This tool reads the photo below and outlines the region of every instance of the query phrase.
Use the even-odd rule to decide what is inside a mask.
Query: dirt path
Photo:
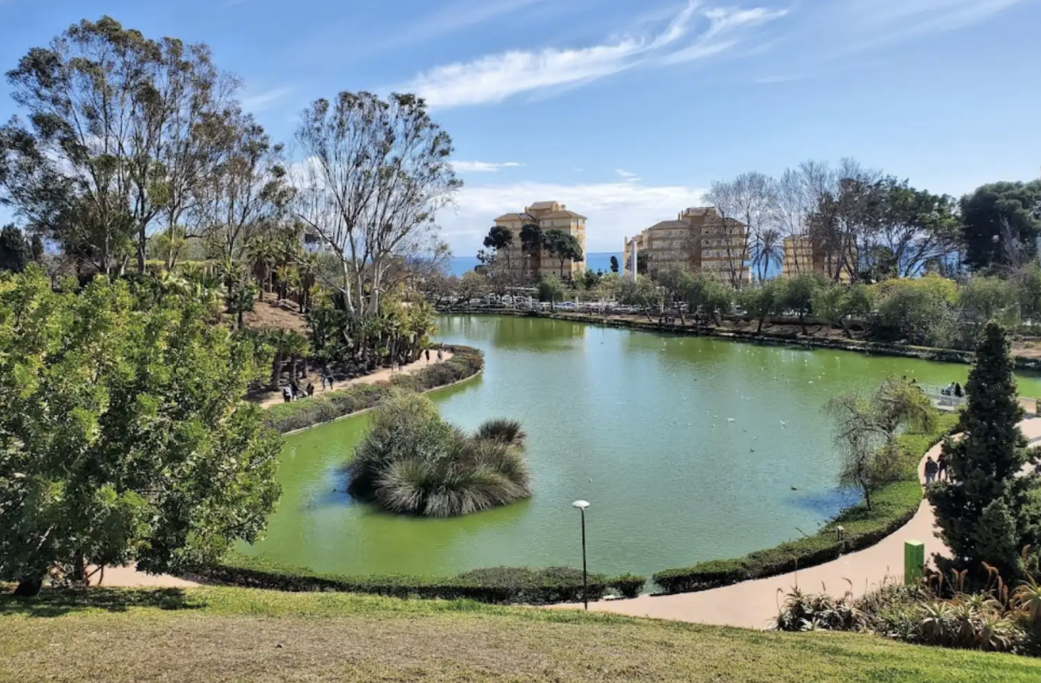
[[[796,585],[812,592],[825,591],[837,597],[843,596],[850,589],[857,598],[884,582],[901,581],[905,540],[924,541],[927,557],[935,553],[949,557],[949,550],[934,535],[935,519],[933,507],[924,499],[916,515],[903,527],[874,546],[839,558],[831,562],[783,575],[750,581],[700,592],[661,596],[644,595],[634,599],[598,602],[590,605],[591,610],[631,616],[656,618],[716,625],[758,629],[769,628],[784,594]],[[1041,438],[1041,419],[1034,418],[1019,423],[1023,433],[1032,441]],[[938,457],[942,444],[936,444],[923,458],[919,467],[919,477],[924,483],[924,464],[927,456]],[[568,605],[556,608],[575,608]]]
[[[328,391],[336,391],[351,385],[364,384],[372,384],[389,379],[398,374],[412,374],[419,371],[428,366],[447,361],[453,354],[446,349],[442,354],[441,360],[436,359],[436,351],[431,351],[431,360],[427,362],[425,357],[404,366],[403,370],[384,368],[368,375],[358,377],[348,380],[335,382],[333,388],[324,390],[321,387],[321,380],[319,372],[311,372],[306,380],[297,380],[303,389],[310,381],[315,387],[315,396]],[[260,406],[267,407],[283,403],[284,399],[280,391],[272,391],[260,396],[257,402]]]

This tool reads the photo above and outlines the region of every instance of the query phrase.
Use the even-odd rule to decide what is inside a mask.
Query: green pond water
[[[447,419],[469,429],[497,415],[519,419],[528,433],[527,452],[533,476],[534,498],[515,505],[451,520],[418,519],[388,515],[348,497],[342,467],[368,426],[364,414],[288,437],[278,473],[284,492],[263,541],[239,549],[278,563],[343,574],[386,573],[441,575],[479,567],[581,565],[579,513],[570,506],[575,499],[587,499],[589,569],[613,574],[628,571],[644,574],[707,559],[733,557],[809,533],[857,497],[834,484],[839,458],[831,443],[830,424],[820,409],[829,398],[856,386],[868,389],[890,374],[913,376],[925,384],[965,383],[969,366],[833,351],[809,350],[605,328],[543,319],[475,316],[440,318],[438,339],[482,348],[487,363],[482,377],[432,394]],[[1020,377],[1020,394],[1041,397],[1041,383],[1035,377]]]

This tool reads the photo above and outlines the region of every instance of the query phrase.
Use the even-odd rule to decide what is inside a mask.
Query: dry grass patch
[[[104,681],[114,683],[145,681],[211,682],[266,681],[554,681],[559,683],[652,681],[737,682],[883,681],[1008,682],[1041,680],[1041,662],[1031,659],[915,647],[871,637],[846,634],[776,634],[569,612],[480,606],[469,602],[407,601],[340,594],[296,594],[207,587],[188,591],[96,591],[83,599],[51,593],[33,604],[0,597],[0,681]]]

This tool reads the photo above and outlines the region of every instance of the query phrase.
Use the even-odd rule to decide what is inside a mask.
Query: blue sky
[[[987,181],[1036,178],[1041,173],[1040,92],[1036,70],[1041,61],[1041,0],[536,0],[293,0],[0,0],[0,68],[6,71],[32,46],[43,45],[73,22],[106,14],[153,37],[168,35],[212,45],[218,65],[244,78],[243,101],[276,138],[291,142],[298,113],[311,100],[345,90],[415,90],[429,100],[435,117],[454,137],[459,171],[466,184],[454,208],[439,217],[457,256],[473,255],[495,216],[536,201],[555,199],[588,216],[588,250],[617,251],[622,238],[694,204],[711,182],[753,169],[774,175],[807,159],[836,161],[847,155],[936,192],[960,195]],[[0,120],[15,113],[6,84],[0,84]]]

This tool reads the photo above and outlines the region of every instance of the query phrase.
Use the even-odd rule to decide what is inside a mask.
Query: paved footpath
[[[949,557],[949,550],[934,535],[935,518],[932,506],[924,498],[916,515],[904,526],[872,547],[846,555],[825,564],[778,576],[750,581],[700,592],[658,596],[644,595],[634,599],[596,602],[590,605],[591,610],[631,616],[656,618],[717,625],[757,629],[770,628],[785,594],[795,585],[809,592],[827,592],[839,598],[849,590],[857,597],[885,582],[901,581],[905,540],[924,541],[927,557],[936,553]],[[1026,419],[1019,425],[1026,437],[1032,441],[1041,438],[1041,419]],[[926,457],[939,455],[941,444],[936,444],[923,458],[919,468],[919,477],[924,483],[924,465]],[[575,608],[575,605],[561,605],[554,608]]]
[[[374,384],[381,381],[389,381],[397,374],[413,374],[420,371],[428,366],[447,361],[454,355],[446,349],[442,353],[442,360],[437,360],[435,348],[431,353],[431,359],[428,363],[424,357],[404,366],[401,370],[390,368],[383,368],[372,373],[347,380],[336,381],[332,390],[322,389],[320,376],[317,371],[311,373],[307,379],[297,380],[301,387],[305,387],[309,380],[315,387],[315,396],[328,391],[338,391],[352,385],[365,384]],[[256,401],[262,408],[283,403],[284,399],[280,390],[268,392]],[[297,400],[307,401],[306,397]]]

